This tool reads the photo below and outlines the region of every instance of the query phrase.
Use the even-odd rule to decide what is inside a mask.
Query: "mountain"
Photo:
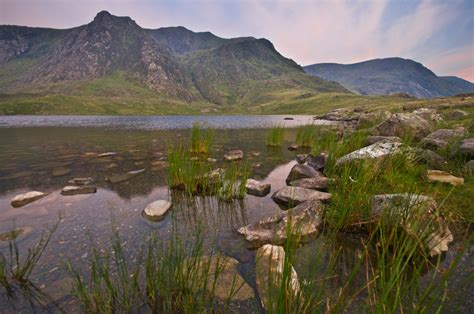
[[[409,59],[395,58],[386,58],[384,59],[376,59],[358,63],[345,65],[333,63],[324,63],[305,66],[304,70],[311,75],[338,82],[350,90],[363,95],[383,95],[405,93],[418,98],[433,98],[438,97],[451,96],[462,93],[474,92],[474,84],[456,77],[438,77],[430,70],[421,64]]]
[[[226,39],[216,36],[209,32],[195,33],[183,27],[171,27],[155,29],[143,29],[128,17],[118,17],[102,10],[89,24],[64,30],[15,26],[0,26],[0,94],[8,98],[26,94],[43,95],[64,95],[78,97],[119,97],[123,96],[155,98],[160,101],[204,103],[208,102],[218,105],[242,103],[252,104],[256,95],[271,95],[277,89],[289,89],[303,93],[338,92],[349,92],[339,84],[306,75],[303,69],[292,60],[282,56],[268,40],[249,37]]]

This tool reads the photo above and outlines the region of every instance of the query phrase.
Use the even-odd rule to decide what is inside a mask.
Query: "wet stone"
[[[82,186],[66,186],[61,190],[61,194],[65,196],[68,196],[82,194],[89,194],[96,193],[97,189],[95,186],[89,186],[86,185]]]
[[[115,156],[118,154],[115,152],[105,152],[107,153],[103,153],[96,155],[101,158],[104,157],[110,157]]]
[[[307,160],[307,164],[314,169],[318,171],[322,171],[325,169],[328,157],[328,154],[323,152],[317,156],[314,156],[310,155]]]
[[[44,197],[48,194],[46,193],[45,193],[37,191],[32,191],[30,192],[18,195],[13,198],[11,202],[11,204],[14,208],[21,207],[27,204],[31,203]]]
[[[247,193],[253,195],[262,197],[270,193],[271,185],[268,183],[264,183],[253,179],[249,179],[246,181],[246,185]]]
[[[149,204],[143,211],[144,216],[151,220],[155,221],[159,221],[165,218],[163,216],[167,213],[171,206],[171,202],[164,200],[158,200]]]
[[[331,194],[323,192],[307,189],[299,187],[287,186],[274,193],[271,198],[277,203],[287,206],[295,206],[301,203],[305,202],[309,200],[315,200],[326,201],[331,198]]]
[[[306,161],[308,157],[308,154],[297,154],[295,158],[298,163],[300,164],[304,164]]]
[[[322,176],[315,176],[315,177],[296,180],[289,183],[290,186],[300,187],[302,188],[316,190],[326,191],[328,189],[328,185],[331,180],[326,177]]]
[[[315,177],[321,174],[313,168],[307,165],[297,164],[291,169],[291,170],[286,180],[287,184],[292,181],[298,180],[299,179]]]
[[[224,155],[224,159],[229,162],[235,161],[243,159],[243,157],[244,155],[242,150],[231,150],[226,154]]]
[[[114,175],[107,178],[108,181],[112,183],[119,183],[128,180],[145,171],[145,169],[139,169],[141,170],[130,171],[126,173]]]
[[[291,151],[296,151],[299,147],[299,146],[295,144],[291,144],[288,146],[288,150]]]

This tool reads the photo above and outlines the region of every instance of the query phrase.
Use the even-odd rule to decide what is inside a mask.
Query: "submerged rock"
[[[288,146],[288,150],[291,151],[295,151],[300,147],[296,144],[291,144]]]
[[[400,148],[402,144],[398,142],[378,142],[371,145],[360,149],[350,153],[340,158],[336,161],[336,165],[338,165],[355,160],[367,159],[371,159],[383,157],[388,155],[397,153],[401,151]]]
[[[427,177],[428,181],[433,182],[449,183],[450,184],[454,186],[456,186],[464,184],[464,178],[462,178],[454,176],[447,172],[438,170],[427,170]]]
[[[306,178],[298,180],[292,181],[288,184],[291,186],[299,187],[307,189],[318,190],[326,191],[328,189],[328,185],[331,180],[321,175],[320,176],[316,176],[311,178]]]
[[[320,175],[320,173],[309,166],[307,165],[297,164],[292,167],[292,168],[286,180],[287,184],[292,181],[305,178],[309,178],[314,177]]]
[[[315,200],[309,200],[276,216],[245,226],[238,229],[238,233],[244,236],[253,248],[257,248],[265,244],[283,245],[287,239],[288,223],[291,222],[291,235],[298,236],[301,241],[306,242],[313,236],[317,234],[322,223],[322,202]]]
[[[230,257],[219,255],[214,255],[210,256],[203,256],[195,259],[193,258],[188,259],[185,263],[186,268],[196,275],[196,281],[204,284],[198,284],[198,286],[206,288],[208,293],[214,296],[220,301],[227,301],[229,300],[242,302],[254,298],[254,294],[253,290],[242,277],[239,273],[238,268],[238,261]]]
[[[331,198],[331,194],[323,192],[307,189],[299,187],[288,186],[281,189],[273,194],[272,199],[277,203],[287,206],[295,206],[301,203],[305,202],[309,200],[317,200],[326,201]]]
[[[130,171],[126,173],[114,175],[107,178],[108,181],[112,183],[117,183],[122,182],[128,180],[141,173],[145,171],[145,169],[138,169],[140,170]]]
[[[72,170],[67,168],[56,168],[52,170],[52,175],[53,177],[57,177],[64,176],[72,172]]]
[[[395,113],[388,119],[380,124],[374,129],[375,133],[374,135],[403,137],[409,135],[413,135],[415,138],[420,139],[425,136],[431,132],[433,127],[430,122],[420,116],[416,114],[410,113]]]
[[[257,250],[256,259],[256,282],[257,288],[262,305],[267,313],[275,313],[277,304],[275,301],[281,289],[283,277],[283,273],[285,268],[285,252],[283,248],[284,247],[267,244]],[[292,265],[289,265],[290,269],[289,272],[288,287],[289,291],[287,291],[295,296],[300,292],[300,285],[298,280],[298,276]]]
[[[164,217],[163,216],[167,213],[171,206],[171,202],[164,200],[160,200],[150,203],[143,211],[144,216],[151,220],[158,221],[163,219]]]
[[[307,164],[314,169],[318,171],[324,171],[324,169],[325,169],[328,157],[328,154],[324,152],[322,154],[321,152],[318,156],[314,156],[310,155],[307,160]]]
[[[243,159],[243,157],[244,155],[242,150],[231,150],[226,154],[224,155],[224,159],[229,162],[235,161]]]
[[[40,199],[48,195],[48,193],[41,192],[37,191],[32,191],[27,193],[26,193],[15,196],[11,201],[11,205],[16,208],[21,207],[25,205]]]
[[[454,240],[446,222],[437,212],[437,205],[434,199],[426,196],[406,193],[407,194],[386,194],[373,196],[372,201],[372,212],[373,218],[381,219],[385,216],[390,224],[397,224],[411,236],[421,239],[424,247],[432,257],[448,250],[448,244]]]
[[[81,178],[75,178],[67,182],[73,185],[88,185],[93,182],[93,179],[90,177],[85,177]]]
[[[97,189],[95,186],[89,186],[86,185],[82,186],[66,186],[61,190],[61,194],[65,196],[68,196],[82,194],[89,194],[96,193]]]
[[[268,183],[259,182],[259,181],[252,179],[248,179],[246,182],[246,187],[247,193],[252,195],[259,196],[264,196],[270,193],[271,185]]]

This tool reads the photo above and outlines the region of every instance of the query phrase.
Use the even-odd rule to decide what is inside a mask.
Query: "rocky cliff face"
[[[158,93],[187,101],[205,100],[225,105],[230,98],[235,100],[240,94],[239,89],[250,82],[264,80],[271,85],[271,81],[278,78],[295,76],[307,81],[307,86],[316,91],[324,84],[305,75],[303,70],[295,62],[280,55],[268,40],[250,38],[222,39],[210,33],[195,33],[182,27],[166,28],[151,30],[141,28],[130,17],[118,17],[102,10],[90,24],[66,30],[57,30],[10,26],[0,26],[0,92],[11,92],[28,90],[32,86],[38,89],[51,84],[65,86],[68,82],[89,81],[110,76],[118,72]],[[345,91],[341,86],[335,83],[329,83],[334,90]],[[300,82],[293,82],[292,86],[296,87],[301,86]]]

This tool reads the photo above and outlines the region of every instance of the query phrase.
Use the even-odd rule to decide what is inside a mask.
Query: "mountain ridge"
[[[413,60],[396,57],[384,58],[373,59],[351,64],[325,63],[321,63],[309,65],[303,67],[308,74],[320,77],[324,79],[338,82],[350,90],[363,95],[385,95],[402,93],[406,93],[414,97],[421,98],[430,98],[450,96],[468,92],[474,92],[474,84],[456,77],[456,79],[437,76],[436,74],[422,64]]]

